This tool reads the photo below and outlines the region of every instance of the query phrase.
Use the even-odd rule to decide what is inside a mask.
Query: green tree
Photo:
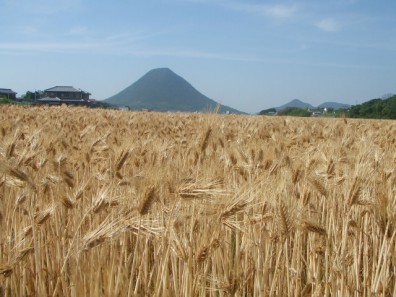
[[[114,108],[114,106],[106,102],[102,101],[95,101],[94,105],[93,106],[93,107],[102,108]]]
[[[32,91],[28,91],[23,95],[22,96],[23,101],[30,102],[34,102],[38,99],[42,98],[44,93],[42,92],[44,91],[37,90],[33,92]]]

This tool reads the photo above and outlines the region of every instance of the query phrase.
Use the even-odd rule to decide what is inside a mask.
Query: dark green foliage
[[[115,106],[106,102],[102,101],[95,101],[94,105],[91,107],[104,108],[115,108]]]
[[[385,100],[381,99],[375,99],[371,100],[359,105],[355,105],[350,108],[349,113],[349,117],[356,118],[365,118],[382,119],[380,118],[387,119],[396,119],[396,95],[394,95]]]
[[[263,115],[274,114],[276,113],[276,109],[274,108],[268,108],[270,109],[266,109],[259,112],[259,115]]]
[[[293,116],[305,117],[309,117],[311,116],[311,112],[306,109],[299,108],[295,107],[288,107],[278,112],[278,115]]]
[[[33,91],[28,91],[23,95],[22,96],[22,101],[27,102],[34,102],[38,99],[42,98],[44,93],[42,92],[44,91],[37,91],[31,92]]]

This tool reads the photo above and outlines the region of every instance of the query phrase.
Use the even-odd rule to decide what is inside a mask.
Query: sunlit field
[[[318,296],[396,296],[396,169],[396,121],[249,116],[231,115],[140,112],[92,109],[77,107],[38,107],[0,106],[0,296]]]

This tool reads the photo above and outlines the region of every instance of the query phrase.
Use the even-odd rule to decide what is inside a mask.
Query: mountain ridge
[[[321,103],[320,105],[316,106],[311,105],[310,103],[304,102],[298,99],[294,99],[289,102],[278,107],[274,107],[277,111],[287,108],[294,107],[306,109],[307,108],[311,109],[320,108],[330,108],[337,109],[344,108],[348,108],[352,105],[342,103],[334,102],[329,102],[331,101]]]

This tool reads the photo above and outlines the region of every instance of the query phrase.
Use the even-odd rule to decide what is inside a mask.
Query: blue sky
[[[105,99],[127,87],[153,68],[168,67],[188,81],[203,94],[217,101],[246,112],[255,113],[263,109],[281,105],[295,98],[316,105],[326,101],[333,101],[355,104],[390,93],[396,93],[396,1],[392,0],[299,0],[293,1],[225,0],[119,0],[111,1],[89,0],[0,0],[0,87],[12,89],[22,95],[28,90],[41,90],[58,85],[71,85],[91,92],[94,99]]]

